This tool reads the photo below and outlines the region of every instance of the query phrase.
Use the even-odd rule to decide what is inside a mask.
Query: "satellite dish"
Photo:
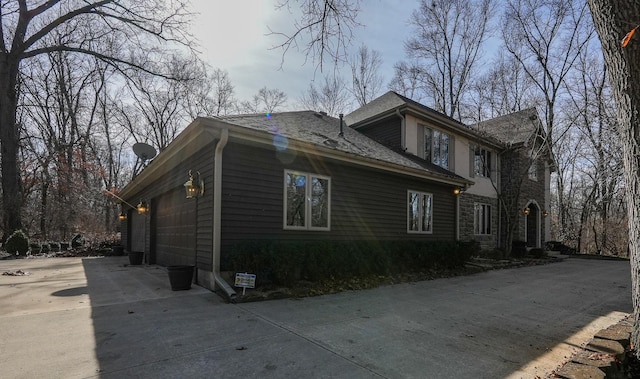
[[[155,148],[148,144],[139,142],[133,145],[133,150],[134,152],[141,160],[146,162],[146,161],[155,157],[156,156],[156,152]]]

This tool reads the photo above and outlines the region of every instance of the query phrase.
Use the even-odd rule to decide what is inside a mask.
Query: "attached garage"
[[[195,261],[196,241],[196,199],[185,199],[184,189],[178,188],[170,192],[162,195],[155,199],[152,205],[153,212],[151,214],[152,244],[150,262],[162,265],[194,265]]]

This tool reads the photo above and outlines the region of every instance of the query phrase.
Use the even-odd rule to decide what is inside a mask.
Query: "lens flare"
[[[284,136],[278,134],[273,137],[273,144],[277,151],[284,151],[288,148],[289,144],[289,143],[288,139]]]

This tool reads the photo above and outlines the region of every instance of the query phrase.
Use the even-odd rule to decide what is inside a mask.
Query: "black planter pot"
[[[141,265],[143,261],[144,252],[136,251],[132,251],[128,253],[129,259],[129,261],[131,265]]]
[[[167,268],[171,286],[172,291],[186,290],[190,290],[193,277],[194,266],[182,265],[177,265],[175,266],[168,266]]]

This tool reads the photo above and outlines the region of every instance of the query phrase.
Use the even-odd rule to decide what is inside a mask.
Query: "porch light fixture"
[[[544,210],[543,209],[542,215],[543,217],[547,217],[549,215],[548,211]]]
[[[125,221],[127,218],[127,216],[125,212],[121,212],[118,217],[119,221]]]
[[[466,186],[456,187],[453,190],[454,195],[458,196],[459,195],[466,191],[468,188],[468,186],[464,185]]]
[[[201,179],[199,171],[196,171],[195,176],[192,171],[193,170],[189,170],[189,180],[186,182],[184,184],[187,199],[195,198],[204,194],[204,181]]]
[[[529,215],[530,213],[530,208],[527,207],[522,210],[522,211],[524,215]]]
[[[140,201],[136,207],[138,214],[144,215],[148,213],[149,209],[149,208],[147,204],[141,200]]]

